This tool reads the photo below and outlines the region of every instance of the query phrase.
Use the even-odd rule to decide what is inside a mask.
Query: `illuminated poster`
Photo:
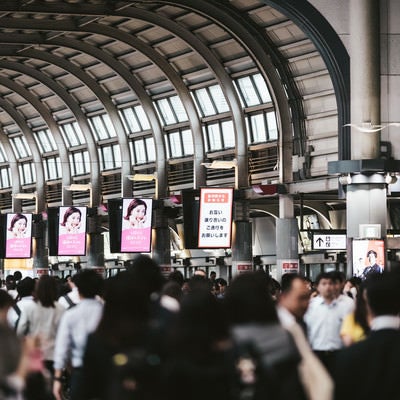
[[[369,274],[374,273],[379,273],[383,272],[385,259],[384,256],[385,253],[384,248],[384,240],[353,240],[353,275],[365,279]]]
[[[59,208],[58,254],[60,256],[86,255],[86,223],[87,207],[82,207],[67,206]]]
[[[121,252],[150,252],[151,248],[151,235],[152,203],[152,199],[126,198],[128,199],[123,199],[122,211]]]
[[[31,242],[32,214],[13,213],[15,214],[7,214],[6,254],[5,255],[6,258],[31,258]]]
[[[202,188],[200,192],[200,203],[198,248],[229,248],[231,244],[232,212],[233,194],[233,189],[229,188]]]

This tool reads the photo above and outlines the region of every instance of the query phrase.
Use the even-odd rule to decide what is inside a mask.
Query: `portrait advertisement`
[[[64,206],[59,208],[58,227],[58,255],[63,256],[86,255],[86,227],[87,207]]]
[[[384,269],[385,261],[385,257],[384,240],[353,240],[353,244],[352,248],[353,252],[353,275],[359,277],[364,280],[369,274],[376,273],[382,273]]]
[[[152,199],[134,198],[125,198],[122,203],[121,240],[121,252],[144,252],[146,253],[151,251],[152,212]]]
[[[14,213],[12,214],[7,214],[6,231],[6,249],[5,258],[31,258],[32,242],[32,214]]]

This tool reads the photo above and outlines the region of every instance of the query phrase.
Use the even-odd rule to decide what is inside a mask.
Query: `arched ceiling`
[[[202,131],[202,122],[191,93],[194,89],[219,84],[225,94],[233,124],[236,145],[234,155],[238,163],[240,187],[248,186],[247,144],[244,111],[233,82],[235,78],[259,71],[266,79],[278,118],[281,145],[279,179],[288,182],[292,179],[292,153],[301,158],[309,155],[311,145],[316,155],[316,175],[320,164],[323,175],[327,159],[338,155],[337,141],[339,120],[343,118],[343,84],[340,69],[331,53],[323,51],[321,32],[314,36],[307,18],[290,18],[300,15],[290,1],[279,2],[256,0],[213,1],[209,0],[153,1],[67,0],[1,0],[0,5],[0,136],[7,157],[2,166],[10,166],[11,187],[0,187],[0,208],[8,208],[7,196],[12,192],[38,190],[39,211],[65,195],[64,201],[72,200],[72,193],[63,193],[63,187],[75,182],[88,182],[92,184],[94,205],[101,204],[102,187],[98,143],[88,121],[88,117],[104,113],[109,116],[114,133],[109,141],[119,144],[121,161],[118,171],[123,196],[129,192],[131,183],[123,178],[132,173],[134,165],[129,148],[129,140],[118,112],[123,106],[140,104],[146,112],[155,144],[156,160],[152,168],[157,171],[159,196],[164,197],[168,192],[167,159],[162,124],[154,104],[157,99],[178,94],[185,108],[193,138],[194,154],[192,158],[195,186],[205,185],[206,177],[202,164],[206,158],[206,148]],[[91,170],[80,181],[72,172],[70,149],[59,126],[68,122],[77,122],[86,140],[84,146],[90,159]],[[56,183],[56,195],[50,195],[50,182],[46,182],[43,164],[43,154],[32,133],[49,128],[57,147],[53,154],[60,157],[63,175]],[[27,162],[34,163],[36,178],[33,184],[25,186],[21,180],[21,165]],[[23,135],[29,148],[28,154],[21,158],[10,143],[10,139]],[[321,144],[327,137],[333,147],[318,160],[317,154],[325,151]]]

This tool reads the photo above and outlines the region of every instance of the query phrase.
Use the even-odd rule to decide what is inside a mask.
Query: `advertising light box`
[[[365,279],[370,273],[380,273],[384,271],[385,259],[384,240],[379,239],[377,240],[366,240],[353,240],[352,246],[353,256],[353,275]]]
[[[86,226],[87,208],[85,207],[64,206],[59,208],[58,227],[58,256],[78,256],[86,254]]]
[[[32,230],[32,214],[12,213],[14,214],[7,214],[6,231],[6,247],[5,258],[31,258]]]
[[[232,211],[233,197],[233,188],[202,188],[200,192],[199,234],[198,237],[198,248],[231,248]]]
[[[123,199],[122,209],[121,252],[142,252],[146,253],[151,251],[151,238],[152,216],[152,199],[132,198]]]

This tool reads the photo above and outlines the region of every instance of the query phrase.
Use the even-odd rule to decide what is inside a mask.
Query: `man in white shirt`
[[[67,285],[70,287],[71,291],[64,295],[59,297],[58,301],[64,308],[68,309],[72,307],[80,302],[80,296],[77,288],[74,282],[75,278],[74,278],[77,275],[71,276],[70,275],[67,279]]]
[[[103,281],[102,277],[94,270],[86,269],[76,275],[75,283],[78,289],[81,300],[76,306],[71,308],[65,312],[61,320],[57,333],[54,356],[54,373],[53,394],[57,400],[61,400],[61,381],[62,371],[66,367],[69,353],[72,366],[71,387],[71,400],[76,400],[80,399],[81,381],[82,375],[81,371],[86,343],[88,335],[96,329],[102,314],[103,304],[95,298],[101,292]]]
[[[310,304],[304,318],[308,329],[308,338],[312,349],[331,374],[333,368],[334,358],[338,350],[342,348],[343,344],[340,335],[340,330],[344,317],[353,311],[354,305],[340,299],[336,295],[331,274],[323,272],[316,278],[316,286],[319,294],[310,301]]]

